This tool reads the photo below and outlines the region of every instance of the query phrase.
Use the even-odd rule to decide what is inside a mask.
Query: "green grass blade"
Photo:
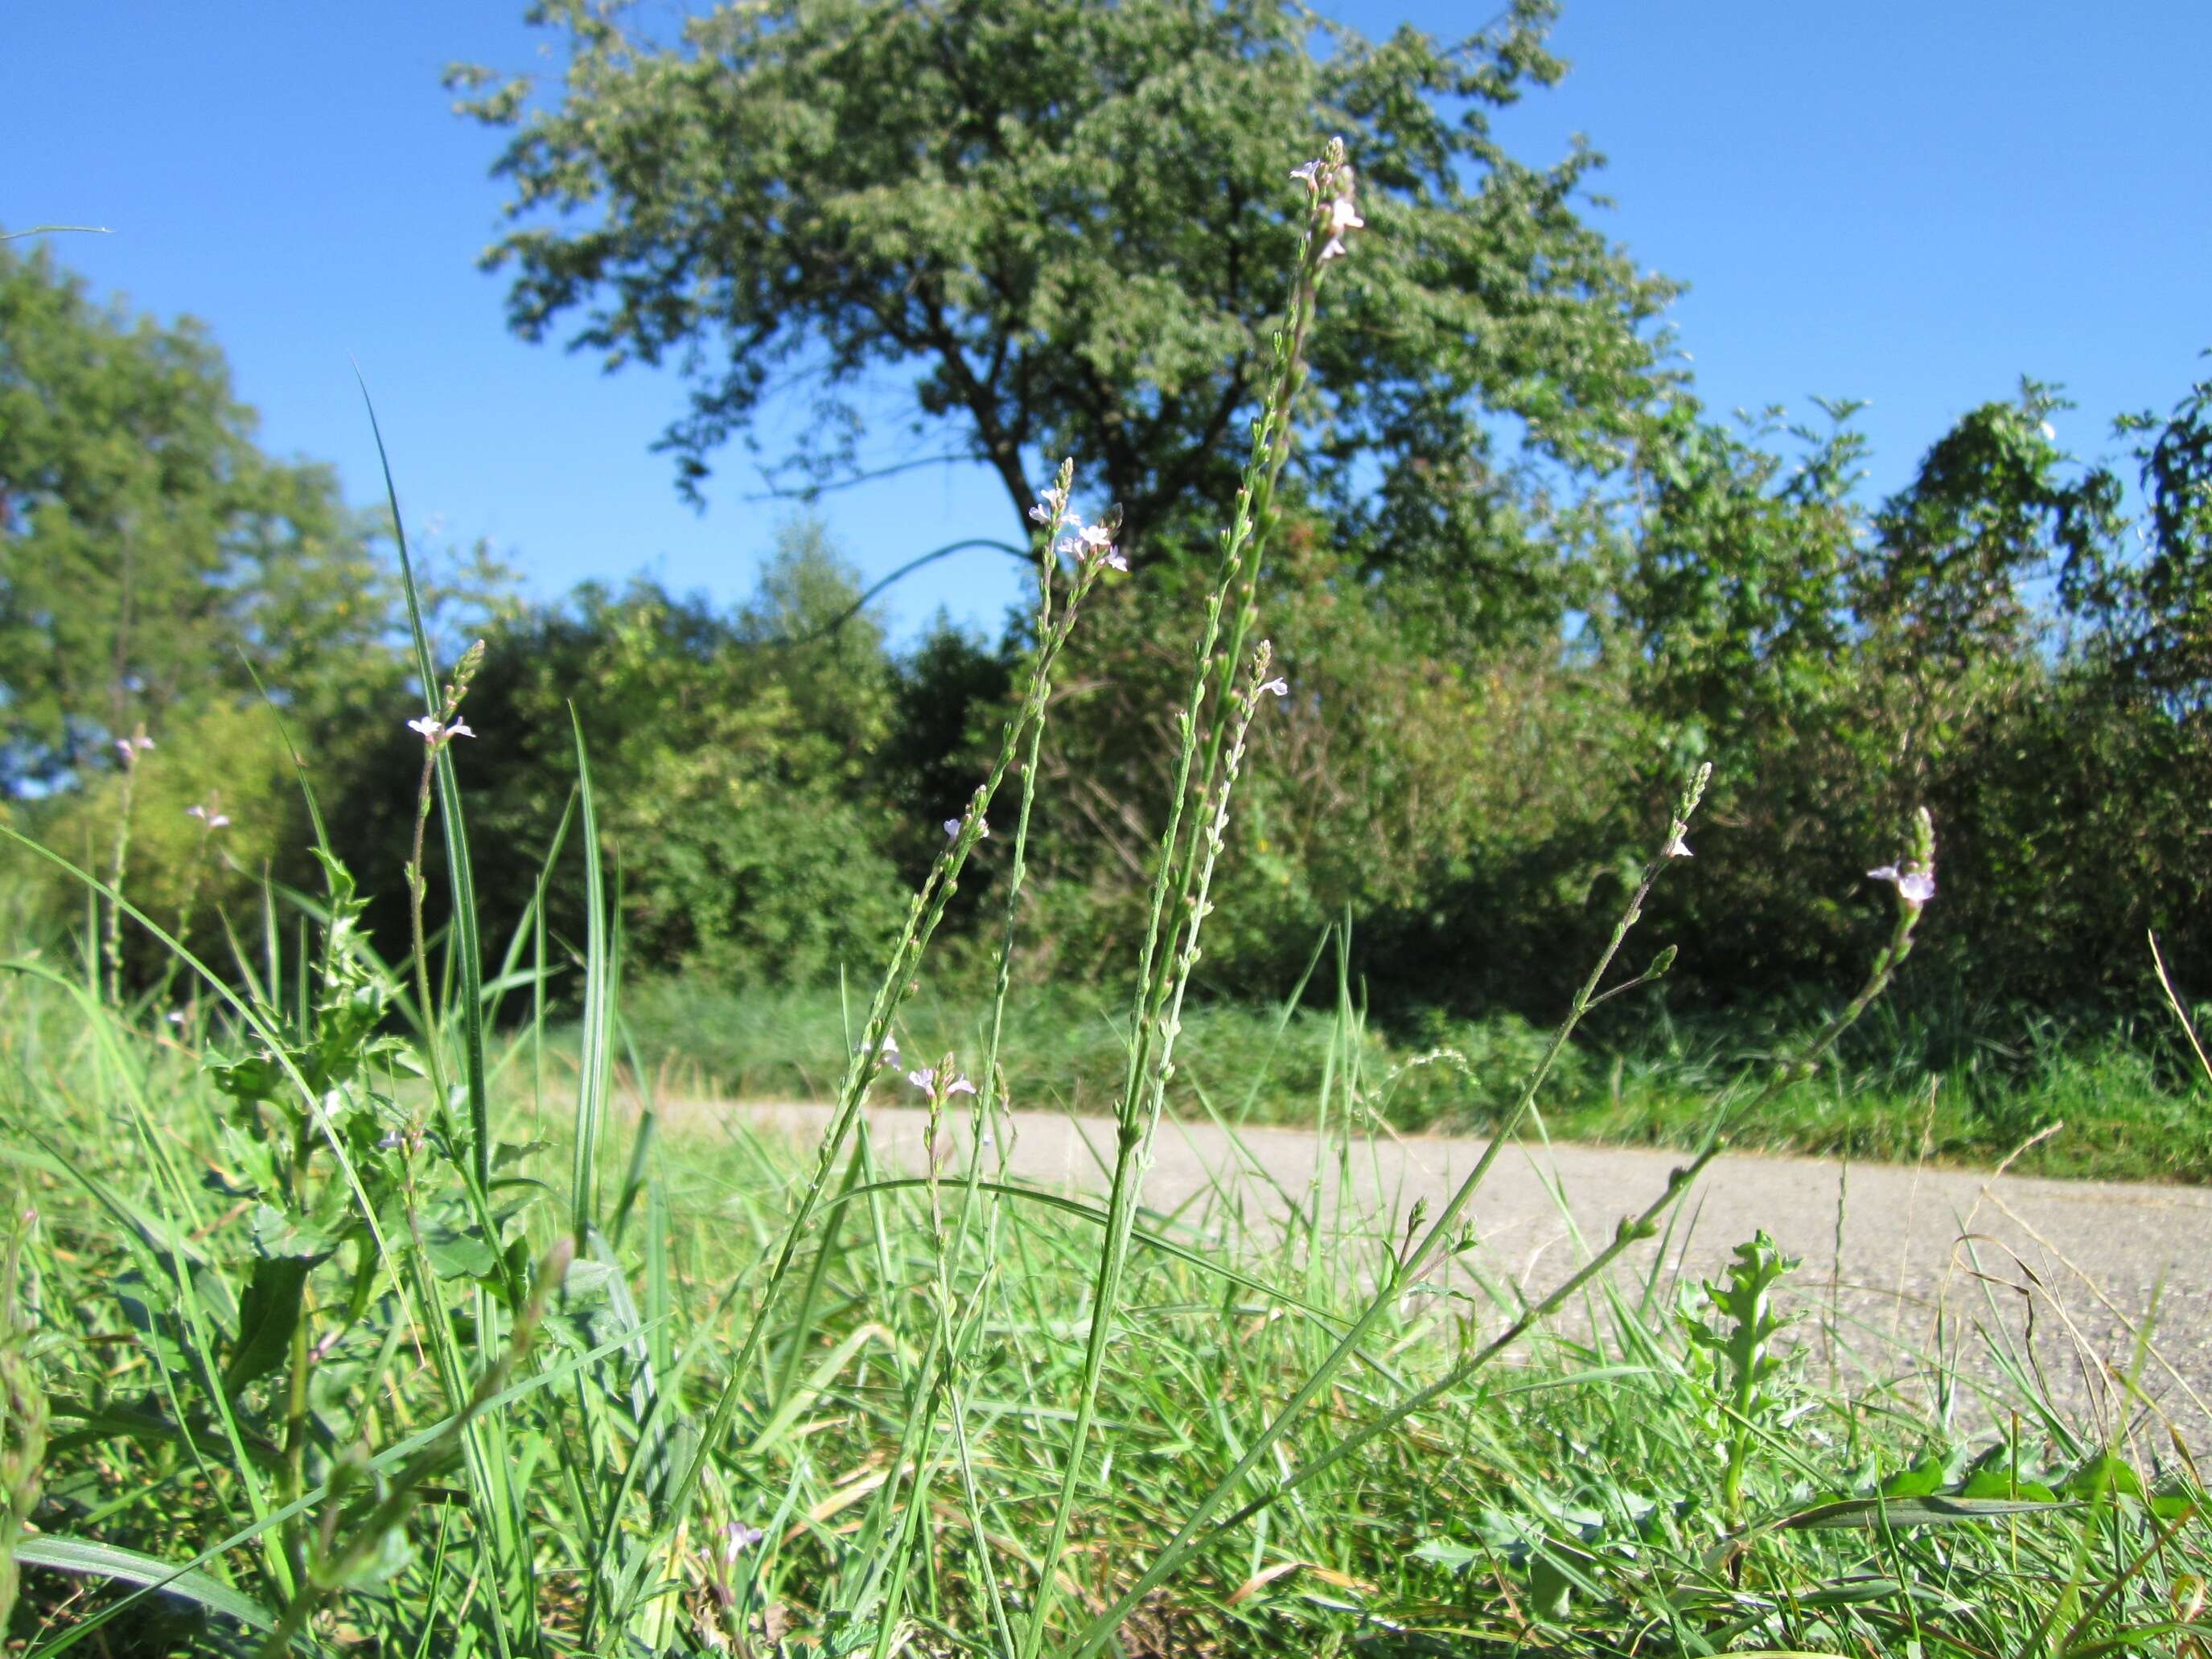
[[[58,1534],[39,1534],[17,1541],[12,1553],[17,1564],[86,1577],[98,1577],[127,1583],[191,1602],[230,1619],[264,1634],[276,1629],[276,1618],[259,1604],[232,1587],[197,1569],[180,1569],[151,1556],[115,1546]]]
[[[607,914],[594,797],[581,724],[572,705],[587,910],[582,1045],[574,1134],[570,1224],[580,1252],[596,1218],[596,1183],[599,1148],[606,1119],[611,1075],[614,1000]]]

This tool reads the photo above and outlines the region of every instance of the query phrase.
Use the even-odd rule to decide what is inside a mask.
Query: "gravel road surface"
[[[1795,1278],[1801,1308],[1825,1313],[1832,1297],[1849,1364],[1886,1376],[1911,1376],[1941,1328],[1969,1355],[1987,1350],[1977,1325],[2027,1344],[2053,1397],[2106,1423],[2121,1400],[2106,1368],[2129,1369],[2154,1297],[2158,1306],[2140,1386],[2200,1455],[2212,1449],[2212,1189],[2067,1181],[1731,1152],[1716,1160],[1683,1200],[1672,1238],[1638,1247],[1614,1271],[1646,1273],[1663,1243],[1662,1275],[1713,1276],[1737,1243],[1761,1228],[1804,1264]],[[1144,1190],[1146,1208],[1189,1232],[1267,1237],[1307,1203],[1318,1178],[1323,1226],[1345,1229],[1346,1263],[1374,1259],[1355,1242],[1380,1230],[1399,1238],[1416,1202],[1436,1215],[1486,1146],[1481,1138],[1427,1136],[1356,1143],[1346,1164],[1330,1149],[1316,1176],[1315,1135],[1292,1128],[1218,1129],[1164,1123]],[[1478,1270],[1540,1297],[1658,1194],[1685,1156],[1668,1151],[1558,1146],[1508,1147],[1468,1210]],[[1113,1138],[1106,1121],[1020,1115],[1007,1152],[1012,1177],[1081,1194],[1103,1194]],[[665,1109],[665,1127],[706,1130],[741,1120],[756,1130],[811,1143],[829,1120],[824,1107],[686,1103]],[[881,1154],[914,1171],[923,1167],[923,1113],[872,1107],[870,1128]],[[1970,1428],[1984,1412],[1968,1398],[1958,1408]],[[2156,1431],[2156,1413],[2137,1410],[2134,1426]],[[1968,1370],[1995,1381],[1986,1360]]]

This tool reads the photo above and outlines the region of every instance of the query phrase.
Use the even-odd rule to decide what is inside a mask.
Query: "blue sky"
[[[1826,395],[1868,398],[1874,489],[1893,488],[1944,427],[1973,404],[2009,394],[2021,373],[2064,383],[2081,404],[2060,436],[2085,457],[2107,453],[2114,412],[2173,403],[2212,344],[2212,154],[2201,129],[2203,65],[2212,61],[2212,8],[2188,0],[2101,9],[2025,0],[1783,4],[1760,0],[1570,0],[1554,45],[1574,65],[1566,81],[1501,118],[1500,135],[1526,161],[1552,160],[1581,131],[1611,160],[1597,186],[1618,203],[1596,220],[1644,264],[1692,285],[1672,314],[1708,404],[1721,410]],[[98,223],[114,234],[55,239],[58,256],[138,309],[203,318],[228,353],[270,448],[335,462],[352,498],[374,498],[375,461],[349,360],[358,359],[377,399],[409,523],[457,544],[487,536],[542,593],[641,570],[728,601],[744,596],[789,507],[743,499],[761,487],[741,453],[726,454],[703,516],[680,504],[651,442],[681,404],[678,381],[521,344],[503,329],[501,281],[475,269],[502,197],[486,173],[497,138],[451,116],[439,71],[456,58],[526,69],[538,46],[513,3],[74,3],[0,8],[0,224]],[[946,469],[828,497],[822,511],[853,562],[878,574],[940,542],[1012,527],[994,482]],[[886,609],[903,635],[937,610],[992,628],[1015,590],[1012,562],[983,553],[941,564],[896,590]],[[1372,33],[1402,21],[1447,34],[1492,15],[1492,3],[1356,3],[1330,12]]]

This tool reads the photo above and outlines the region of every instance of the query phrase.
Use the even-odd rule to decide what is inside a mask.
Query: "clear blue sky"
[[[1829,395],[1869,398],[1875,488],[1893,488],[1948,422],[1975,403],[2009,394],[2021,372],[2065,383],[2081,405],[2060,435],[2085,456],[2107,453],[2112,413],[2176,400],[2212,334],[2212,155],[2202,121],[2212,9],[2197,0],[2142,0],[2112,9],[2033,0],[1859,0],[1849,5],[1722,0],[1570,0],[1554,42],[1573,70],[1500,122],[1510,147],[1529,161],[1553,159],[1579,131],[1611,159],[1598,186],[1618,204],[1597,220],[1642,263],[1692,284],[1673,316],[1709,404],[1723,409]],[[475,269],[502,197],[486,173],[496,138],[450,115],[439,71],[455,58],[526,69],[538,46],[515,0],[343,6],[300,0],[195,6],[80,0],[0,8],[0,224],[93,223],[116,234],[55,240],[58,257],[137,308],[209,323],[274,450],[334,461],[355,500],[374,498],[374,459],[348,358],[358,358],[377,398],[409,522],[456,543],[489,536],[542,593],[638,570],[730,600],[744,594],[787,508],[743,500],[760,485],[740,452],[726,454],[703,516],[677,502],[667,462],[647,447],[681,403],[676,380],[634,371],[604,378],[592,363],[506,334],[501,280]],[[994,483],[946,471],[828,497],[823,510],[849,558],[872,574],[959,535],[1008,533],[1011,516]],[[914,579],[888,605],[902,633],[938,608],[992,628],[1014,591],[1012,562],[981,553]],[[1492,4],[1345,3],[1334,14],[1372,33],[1404,21],[1446,34],[1491,15]]]

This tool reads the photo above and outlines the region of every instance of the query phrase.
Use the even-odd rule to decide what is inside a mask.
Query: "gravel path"
[[[1749,1154],[1719,1158],[1682,1201],[1674,1237],[1638,1247],[1616,1270],[1649,1273],[1662,1243],[1668,1251],[1662,1273],[1715,1274],[1736,1244],[1762,1227],[1804,1266],[1794,1278],[1802,1304],[1823,1312],[1833,1295],[1847,1358],[1886,1377],[1912,1371],[1911,1352],[1930,1352],[1941,1310],[1948,1340],[1971,1355],[1986,1348],[1976,1325],[2027,1341],[2051,1395],[2105,1423],[2118,1398],[2103,1367],[2128,1368],[2154,1295],[2158,1312],[2141,1385],[2199,1455],[2212,1450],[2212,1189],[2097,1182],[2073,1182]],[[1480,1270],[1540,1297],[1611,1237],[1616,1222],[1656,1198],[1684,1155],[1666,1151],[1559,1146],[1507,1149],[1469,1209]],[[1200,1234],[1267,1236],[1307,1203],[1316,1178],[1316,1136],[1293,1128],[1255,1128],[1232,1139],[1211,1126],[1163,1125],[1145,1188],[1146,1208]],[[1320,1175],[1322,1226],[1342,1229],[1347,1246],[1381,1230],[1399,1238],[1416,1202],[1435,1215],[1485,1148],[1480,1138],[1426,1136],[1358,1144],[1343,1170],[1332,1150]],[[1007,1153],[1013,1177],[1080,1193],[1103,1194],[1113,1138],[1106,1121],[1022,1115]],[[666,1109],[667,1127],[706,1128],[739,1115],[757,1130],[813,1141],[829,1118],[826,1107],[684,1103]],[[924,1115],[910,1109],[871,1109],[868,1121],[880,1152],[912,1170],[922,1167]],[[1982,1414],[1968,1399],[1959,1408],[1971,1426]],[[1366,1250],[1346,1249],[1347,1264],[1372,1258]]]

